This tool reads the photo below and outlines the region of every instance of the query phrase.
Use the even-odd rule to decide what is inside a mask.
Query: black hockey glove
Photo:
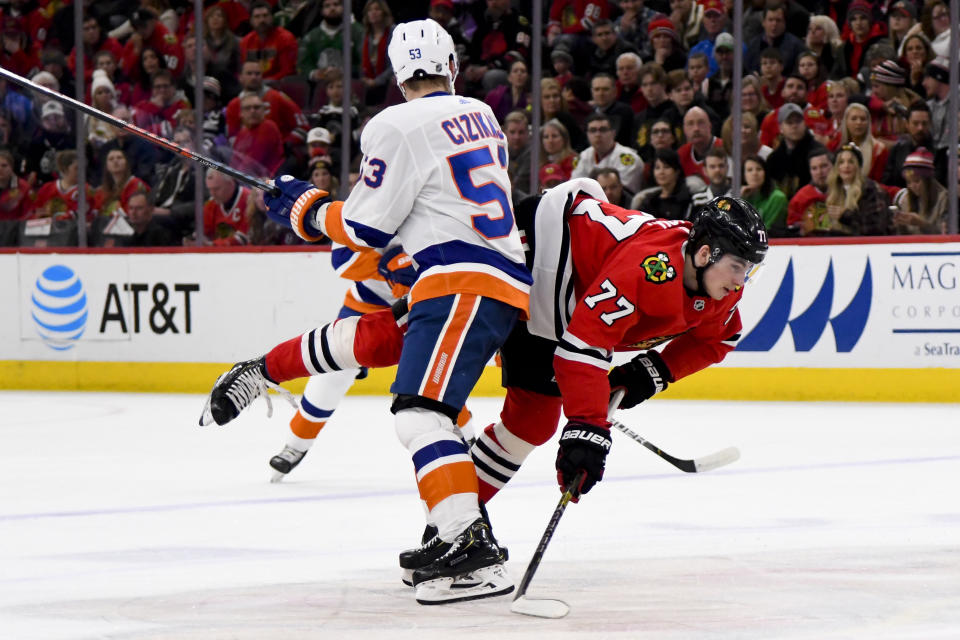
[[[584,475],[578,487],[574,487],[574,501],[577,501],[579,495],[587,492],[602,479],[605,467],[605,458],[610,449],[611,441],[609,429],[577,421],[569,421],[562,431],[556,463],[558,482],[564,492],[582,471]]]
[[[624,364],[616,367],[609,373],[609,384],[613,393],[619,388],[624,390],[625,394],[619,406],[623,409],[631,408],[667,388],[668,382],[673,380],[669,370],[659,354],[652,350],[643,353]]]

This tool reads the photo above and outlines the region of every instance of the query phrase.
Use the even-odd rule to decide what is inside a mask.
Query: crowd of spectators
[[[949,139],[949,7],[943,0],[745,0],[743,26],[742,128],[735,133],[731,114],[733,75],[732,1],[716,0],[546,0],[539,104],[533,104],[530,2],[525,0],[368,0],[345,17],[342,0],[207,0],[199,29],[189,0],[92,1],[0,0],[0,65],[44,87],[74,96],[77,55],[83,55],[83,91],[86,103],[185,147],[192,146],[198,121],[203,129],[203,154],[262,179],[286,172],[336,193],[344,164],[356,180],[362,125],[380,110],[403,100],[392,75],[386,51],[394,22],[431,16],[452,34],[461,61],[456,92],[486,101],[503,125],[516,201],[530,191],[530,157],[538,157],[540,189],[580,175],[598,179],[611,201],[672,219],[685,219],[698,204],[731,192],[734,165],[740,163],[743,196],[760,210],[772,236],[924,234],[946,233],[947,187],[948,155],[959,150]],[[79,193],[86,193],[86,228],[91,246],[153,246],[197,243],[193,164],[101,120],[66,110],[61,103],[0,78],[0,246],[76,244]],[[216,245],[297,243],[296,238],[267,219],[259,192],[219,171],[207,170],[203,182],[203,242]],[[345,77],[341,63],[344,29],[350,28],[353,77]],[[74,43],[73,11],[82,7],[82,42]],[[202,113],[192,107],[198,82],[204,95]],[[540,132],[529,129],[533,108],[540,109]],[[731,157],[735,135],[741,136],[742,158]],[[194,69],[198,46],[205,62],[202,76]],[[351,131],[341,130],[344,108],[351,112]],[[79,184],[78,167],[85,158],[86,184]],[[85,145],[76,148],[78,126],[84,126]]]

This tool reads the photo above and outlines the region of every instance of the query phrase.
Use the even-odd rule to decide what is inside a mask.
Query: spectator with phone
[[[934,155],[923,146],[906,157],[901,173],[907,186],[897,193],[890,208],[892,214],[895,233],[899,235],[932,234],[942,233],[948,210],[948,191],[934,177]]]

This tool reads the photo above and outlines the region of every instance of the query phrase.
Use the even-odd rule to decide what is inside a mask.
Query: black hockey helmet
[[[768,249],[767,232],[761,216],[754,206],[740,198],[729,196],[721,196],[700,207],[692,217],[693,225],[687,250],[691,255],[705,244],[711,247],[710,263],[715,263],[723,254],[728,253],[742,258],[756,265],[760,264],[764,259]]]

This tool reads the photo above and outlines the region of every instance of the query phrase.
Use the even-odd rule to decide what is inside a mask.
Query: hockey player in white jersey
[[[384,110],[368,122],[361,137],[362,162],[360,179],[346,201],[332,201],[327,193],[286,175],[277,180],[280,194],[264,196],[270,217],[287,223],[308,242],[324,234],[349,248],[384,247],[396,236],[417,265],[418,277],[409,294],[408,327],[400,354],[396,379],[391,387],[397,436],[411,454],[421,497],[438,532],[424,565],[412,574],[418,603],[439,604],[508,594],[514,587],[503,567],[504,557],[479,509],[476,469],[454,421],[486,364],[506,338],[519,316],[527,314],[531,281],[513,214],[505,137],[487,104],[452,93],[457,64],[452,38],[435,21],[425,19],[396,26],[387,52],[406,102]],[[271,368],[264,357],[238,364],[217,381],[203,417],[224,425],[261,393],[265,385],[310,374],[293,368]],[[356,318],[345,318],[332,326],[334,332],[349,325]],[[298,335],[288,347],[298,352],[303,348]]]

